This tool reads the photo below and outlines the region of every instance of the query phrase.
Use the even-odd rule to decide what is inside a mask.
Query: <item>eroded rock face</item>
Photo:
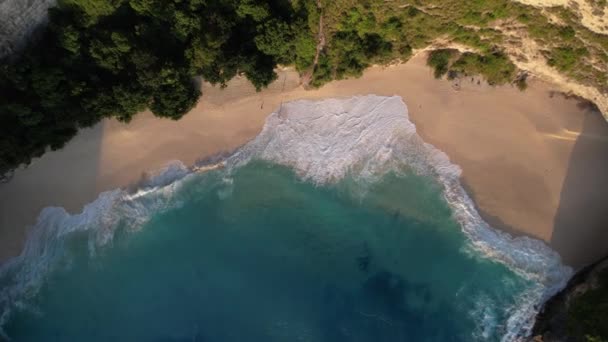
[[[56,0],[0,0],[0,58],[4,57],[21,48],[28,40],[36,29],[47,22],[48,16],[48,9],[56,4]]]
[[[592,31],[601,34],[608,34],[608,7],[600,3],[598,0],[596,4],[588,0],[514,0],[521,3],[538,7],[547,7],[560,6],[568,8],[574,11],[579,17],[583,25]]]
[[[541,311],[537,317],[533,332],[534,338],[530,341],[539,342],[574,342],[585,340],[583,337],[587,332],[576,323],[568,329],[568,323],[570,314],[570,308],[577,299],[586,293],[606,285],[600,279],[608,270],[608,257],[605,258],[592,265],[582,269],[576,274],[572,278],[564,289],[546,302]]]

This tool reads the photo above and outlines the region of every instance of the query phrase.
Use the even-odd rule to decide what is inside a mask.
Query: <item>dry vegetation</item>
[[[40,42],[27,48],[22,55],[2,62],[0,74],[0,173],[8,171],[51,148],[59,148],[82,127],[90,126],[106,116],[127,121],[147,107],[159,116],[178,119],[196,103],[200,93],[192,81],[193,77],[202,76],[204,80],[222,85],[237,74],[244,74],[259,90],[276,79],[275,68],[279,65],[294,65],[301,74],[304,85],[318,87],[331,80],[359,76],[371,65],[405,61],[418,51],[451,48],[431,54],[429,64],[436,69],[436,77],[482,76],[492,85],[513,84],[524,90],[527,72],[557,83],[565,90],[593,101],[608,116],[608,37],[588,29],[571,9],[563,7],[533,7],[511,0],[186,0],[167,2],[162,0],[63,0],[51,12],[50,23]]]
[[[511,82],[525,89],[519,69],[526,71],[559,84],[566,90],[596,102],[604,114],[608,114],[608,36],[596,33],[583,25],[575,12],[565,7],[538,8],[509,0],[479,0],[469,1],[447,0],[397,0],[393,1],[375,0],[362,1],[354,0],[323,1],[323,13],[328,44],[326,50],[327,60],[315,74],[317,86],[333,78],[358,75],[364,67],[372,63],[382,63],[391,59],[406,60],[412,52],[432,46],[456,47],[476,54],[464,53],[459,60],[452,59],[449,64],[449,75],[462,74],[482,74],[492,84],[503,84]],[[363,39],[375,39],[379,48],[360,55],[354,54],[344,44],[344,38],[351,42],[354,36]]]

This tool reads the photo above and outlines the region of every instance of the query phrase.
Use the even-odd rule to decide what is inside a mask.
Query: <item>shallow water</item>
[[[223,179],[221,171],[200,175],[184,184],[171,201],[174,208],[152,218],[138,233],[120,232],[96,257],[91,257],[78,235],[73,237],[60,269],[53,274],[30,304],[30,309],[16,314],[5,328],[8,335],[18,341],[39,341],[49,338],[64,341],[146,340],[262,341],[469,341],[474,336],[485,332],[490,340],[497,340],[516,298],[530,284],[501,264],[465,252],[466,241],[442,196],[440,187],[431,179],[413,175],[399,177],[389,174],[360,194],[355,182],[347,179],[331,186],[319,187],[299,180],[290,169],[265,163],[252,163],[240,169],[229,179]]]
[[[407,118],[407,110],[400,98],[370,96],[339,100],[289,102],[269,118],[261,135],[209,171],[195,173],[175,163],[133,191],[117,190],[104,193],[79,214],[71,216],[61,208],[45,208],[29,237],[23,254],[0,268],[0,338],[22,341],[378,341],[515,341],[527,335],[541,303],[565,284],[572,271],[561,264],[559,256],[540,241],[524,237],[515,238],[492,229],[482,220],[459,182],[460,170],[440,151],[422,141]]]

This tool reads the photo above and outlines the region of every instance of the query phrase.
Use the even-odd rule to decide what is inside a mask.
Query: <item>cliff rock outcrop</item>
[[[48,18],[47,14],[48,8],[53,6],[57,0],[0,0],[0,58],[4,57],[24,46],[24,45],[38,28],[46,23]]]

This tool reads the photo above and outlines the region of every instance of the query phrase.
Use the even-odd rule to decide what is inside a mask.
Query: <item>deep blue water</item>
[[[254,161],[228,175],[222,170],[196,175],[185,180],[167,205],[168,210],[159,211],[137,231],[118,229],[111,243],[90,254],[88,233],[71,233],[59,262],[39,290],[13,312],[3,331],[15,341],[335,341],[442,341],[501,340],[512,308],[531,283],[499,263],[473,252],[442,195],[442,187],[432,179],[423,176],[386,174],[380,181],[364,186],[349,177],[335,184],[320,186],[301,180],[288,168]]]

